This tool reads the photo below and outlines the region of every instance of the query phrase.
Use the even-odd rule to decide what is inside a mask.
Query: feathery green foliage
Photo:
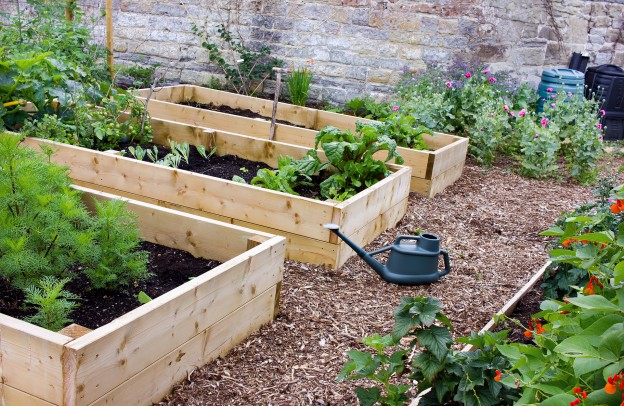
[[[37,314],[25,318],[25,321],[32,323],[53,331],[58,331],[72,321],[69,317],[71,312],[78,304],[79,297],[71,292],[64,290],[65,285],[71,280],[68,278],[59,279],[53,276],[45,276],[35,285],[29,285],[24,289],[25,297],[24,302],[32,306],[37,310]]]

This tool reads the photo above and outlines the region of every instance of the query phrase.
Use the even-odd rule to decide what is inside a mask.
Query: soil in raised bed
[[[239,109],[224,105],[216,105],[212,103],[205,104],[196,102],[182,102],[178,104],[214,111],[229,114],[240,116],[248,118],[258,118],[270,121],[271,118],[252,111],[248,109]],[[306,128],[305,126],[299,125],[288,121],[276,119],[276,123],[281,124],[302,128]]]
[[[80,296],[79,306],[74,310],[70,316],[74,323],[91,329],[95,329],[140,306],[137,296],[142,291],[153,299],[218,266],[221,262],[197,258],[185,251],[143,241],[139,249],[149,252],[148,271],[154,275],[146,280],[136,282],[130,286],[124,287],[114,291],[109,291],[93,288],[82,272],[76,272],[76,277],[65,286],[67,290]],[[0,313],[20,319],[35,313],[22,308],[24,296],[22,291],[11,286],[4,279],[0,279]]]
[[[509,317],[518,321],[524,326],[528,326],[534,315],[540,311],[540,304],[544,299],[543,290],[540,286],[540,282],[539,282],[534,286],[522,297]],[[507,320],[493,327],[493,331],[509,330],[507,337],[508,341],[519,343],[532,343],[532,338],[525,337],[524,333],[526,330],[515,323]],[[542,324],[545,321],[541,320]]]
[[[195,147],[191,145],[189,157],[189,163],[182,161],[178,169],[186,170],[205,175],[216,177],[221,179],[230,180],[236,175],[242,178],[248,183],[256,176],[259,169],[275,169],[262,162],[248,160],[234,155],[212,156],[208,159],[203,158],[197,151]],[[318,176],[311,176],[313,185],[309,187],[298,187],[294,189],[300,196],[313,199],[319,199],[323,200],[320,194],[320,184],[323,180]],[[171,151],[169,147],[157,145],[158,151],[158,156],[160,160]],[[127,151],[130,144],[120,146]],[[126,157],[132,157],[130,153],[126,153]],[[143,148],[152,148],[151,145]]]

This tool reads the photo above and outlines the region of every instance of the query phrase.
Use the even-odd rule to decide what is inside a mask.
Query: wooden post
[[[75,0],[67,0],[67,4],[65,10],[66,21],[73,21],[73,16],[74,18],[73,12],[75,5]]]
[[[114,71],[113,40],[113,11],[112,0],[106,0],[106,45],[108,52],[108,65],[110,74],[112,79],[114,78]]]
[[[281,77],[282,73],[286,73],[288,69],[273,67],[273,71],[277,73],[275,93],[272,114],[271,123],[269,135],[269,140],[273,140],[275,135],[275,124],[277,108],[279,100],[279,96],[281,91]]]

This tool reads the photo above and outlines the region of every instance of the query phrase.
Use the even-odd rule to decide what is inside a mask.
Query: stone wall
[[[368,94],[379,97],[389,92],[405,72],[421,70],[428,64],[449,64],[455,60],[464,61],[477,60],[490,64],[492,71],[509,70],[520,79],[536,84],[543,69],[551,67],[567,67],[572,52],[581,52],[590,58],[590,66],[609,63],[624,66],[624,0],[598,1],[566,0],[511,0],[507,1],[447,0],[410,1],[406,0],[148,0],[137,1],[116,0],[114,4],[115,61],[136,61],[142,63],[160,63],[168,80],[204,84],[220,71],[209,63],[207,52],[200,45],[200,40],[193,32],[193,25],[206,26],[214,36],[216,24],[224,23],[251,45],[268,44],[273,54],[290,66],[305,66],[310,59],[315,77],[313,88],[314,97],[339,103],[359,95]],[[104,1],[82,0],[78,4],[95,15]],[[101,18],[94,28],[99,39],[104,37],[104,22]]]

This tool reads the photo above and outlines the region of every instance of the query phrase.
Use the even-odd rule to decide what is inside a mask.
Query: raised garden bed
[[[262,138],[268,138],[273,101],[190,85],[180,85],[156,89],[150,96],[148,107],[150,114],[154,117]],[[462,175],[469,139],[436,132],[434,136],[422,134],[431,151],[420,151],[399,147],[399,153],[405,160],[404,165],[412,168],[411,190],[431,198],[456,181]],[[289,122],[294,125],[276,124],[274,140],[310,148],[314,146],[314,138],[318,130],[329,125],[345,130],[354,130],[356,121],[371,121],[356,117],[283,103],[279,103],[276,119]],[[212,104],[216,106],[224,105],[232,108],[249,110],[267,118],[267,120],[241,117],[180,104],[180,103]],[[140,97],[146,97],[150,94],[148,89],[139,90]]]
[[[70,177],[78,184],[199,215],[287,237],[286,257],[290,259],[338,268],[355,252],[321,225],[328,223],[339,224],[342,232],[358,244],[366,245],[384,231],[395,226],[406,212],[410,185],[410,167],[392,166],[393,174],[344,202],[314,200],[177,169],[168,168],[106,152],[100,152],[39,139],[27,138],[24,142],[37,149],[42,144],[52,145],[56,152],[51,156],[54,162],[71,167]],[[207,130],[191,125],[156,119],[152,119],[155,143],[168,145],[168,138],[180,143],[186,142],[195,145],[204,145],[208,150],[215,146],[219,155],[235,155],[248,160],[263,162],[276,168],[278,156],[286,154],[299,159],[306,154],[308,148],[215,130]]]
[[[223,264],[93,331],[77,327],[56,333],[0,313],[0,400],[6,405],[79,405],[128,404],[145,405],[159,401],[173,386],[196,367],[224,354],[262,325],[271,321],[276,313],[281,285],[284,253],[284,238],[207,219],[136,201],[128,200],[127,208],[138,216],[142,237],[147,241],[187,251],[195,256],[219,260]],[[85,203],[90,204],[92,198],[111,199],[113,195],[78,187],[84,194]]]

